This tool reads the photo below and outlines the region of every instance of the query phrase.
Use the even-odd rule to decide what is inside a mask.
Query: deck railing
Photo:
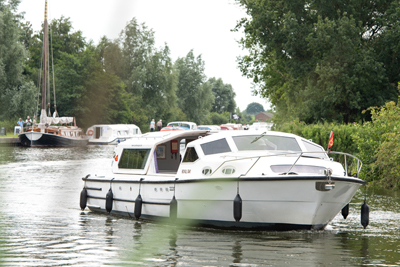
[[[306,152],[302,152],[298,151],[300,152],[289,152],[277,153],[266,155],[257,156],[249,157],[242,157],[238,158],[237,156],[231,156],[233,157],[237,157],[234,159],[226,160],[222,163],[218,167],[211,175],[215,174],[225,163],[230,162],[251,159],[257,159],[248,170],[246,173],[241,175],[242,176],[246,176],[254,166],[260,159],[260,158],[271,157],[283,156],[294,155],[298,155],[297,159],[295,161],[288,171],[287,170],[286,175],[290,175],[290,172],[297,163],[302,156],[311,157],[307,154],[327,154],[325,155],[332,154],[343,155],[344,157],[344,162],[345,176],[348,176],[348,165],[347,158],[349,157],[355,159],[357,162],[356,173],[356,177],[358,177],[362,167],[362,162],[360,159],[353,155],[347,153],[341,152],[329,151],[331,152],[323,151]],[[316,157],[317,158],[326,159],[329,157],[327,156],[326,158]],[[334,159],[330,158],[329,159],[333,161],[333,160]],[[224,157],[228,157],[230,156],[226,156]]]

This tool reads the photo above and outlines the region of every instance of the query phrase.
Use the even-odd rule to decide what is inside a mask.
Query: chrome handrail
[[[281,156],[294,155],[300,154],[294,163],[286,174],[287,176],[296,164],[301,157],[305,154],[322,154],[320,153],[329,154],[335,154],[344,155],[345,159],[345,173],[346,177],[348,175],[347,164],[347,156],[351,157],[357,160],[357,177],[359,177],[359,174],[363,165],[361,160],[355,156],[348,153],[331,151],[308,151],[306,152],[300,151],[298,152],[291,152],[277,153],[266,155],[247,157],[242,157],[238,158],[238,156],[222,156],[225,157],[236,157],[235,159],[227,160],[220,164],[216,170],[211,174],[211,176],[217,172],[225,163],[230,162],[242,160],[253,159],[257,159],[248,170],[245,174],[241,174],[241,176],[246,176],[249,172],[254,166],[258,161],[260,158]],[[319,159],[323,159],[325,158],[321,158]]]

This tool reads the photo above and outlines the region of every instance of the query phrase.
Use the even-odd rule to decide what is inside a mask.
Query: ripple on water
[[[364,230],[360,223],[360,208],[364,200],[364,191],[360,189],[350,205],[350,213],[346,221],[339,214],[324,231],[257,232],[251,231],[229,231],[192,227],[178,227],[99,214],[79,210],[79,196],[83,183],[81,178],[89,173],[109,172],[113,147],[89,147],[81,149],[55,149],[7,148],[0,155],[0,264],[7,266],[116,266],[120,265],[131,266],[278,266],[286,265],[301,266],[320,266],[399,265],[400,245],[400,234],[398,230],[398,223],[400,218],[399,197],[395,195],[387,195],[375,192],[366,196],[370,207],[370,225]]]

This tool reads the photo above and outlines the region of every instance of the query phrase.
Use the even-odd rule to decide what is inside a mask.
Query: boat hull
[[[50,133],[32,132],[27,132],[19,134],[19,139],[22,146],[31,147],[62,147],[71,146],[76,147],[81,146],[85,146],[89,143],[87,138],[81,138],[61,136],[54,134]]]
[[[352,198],[357,190],[364,182],[358,179],[331,178],[336,187],[330,190],[324,190],[318,189],[317,183],[326,183],[326,177],[308,177],[284,178],[278,177],[258,178],[185,180],[147,180],[140,183],[140,193],[143,200],[141,219],[170,219],[170,203],[174,195],[177,201],[177,215],[176,222],[192,225],[201,225],[220,228],[239,229],[277,230],[323,229],[329,223]],[[120,179],[112,180],[111,187],[114,197],[111,213],[134,217],[135,200],[139,192],[139,181]],[[91,211],[105,212],[106,194],[110,188],[110,179],[97,177],[84,179],[88,194],[87,205]],[[234,199],[238,192],[242,200],[242,216],[238,222],[234,217]]]

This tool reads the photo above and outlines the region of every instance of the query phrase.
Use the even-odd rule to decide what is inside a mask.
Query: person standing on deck
[[[155,129],[155,122],[153,118],[152,121],[150,123],[150,130],[152,133]]]
[[[157,127],[158,131],[160,131],[162,127],[162,120],[160,119],[157,123]]]
[[[31,127],[32,125],[32,121],[29,116],[27,116],[26,123],[27,129]]]
[[[34,125],[35,127],[37,123],[36,119],[36,117],[34,114],[32,122],[33,127]]]

